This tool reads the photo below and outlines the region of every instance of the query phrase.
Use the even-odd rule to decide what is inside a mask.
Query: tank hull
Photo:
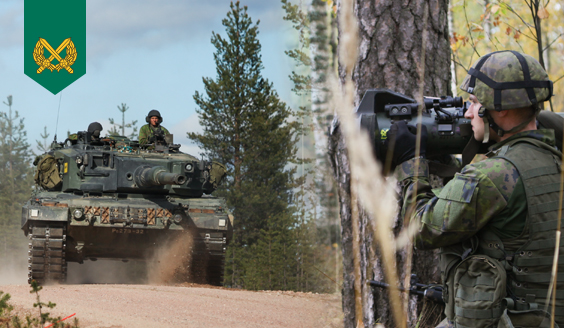
[[[93,196],[54,192],[40,192],[22,207],[22,229],[29,240],[29,280],[35,279],[40,282],[53,281],[63,282],[66,278],[66,263],[100,259],[135,260],[150,260],[158,256],[158,252],[174,241],[184,241],[191,246],[183,251],[191,254],[177,254],[190,259],[192,271],[190,279],[196,282],[218,285],[222,284],[223,268],[226,247],[232,236],[232,218],[226,210],[225,201],[220,198],[206,196],[199,198],[190,198],[177,196],[146,194],[104,194]]]

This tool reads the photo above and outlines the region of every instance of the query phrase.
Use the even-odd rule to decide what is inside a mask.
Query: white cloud
[[[197,114],[191,116],[176,123],[176,124],[167,126],[166,117],[162,124],[174,135],[174,142],[177,144],[181,144],[181,151],[192,155],[199,158],[202,151],[200,148],[189,139],[187,138],[186,133],[189,132],[202,133],[203,131],[202,127],[200,126],[199,121]]]
[[[87,11],[88,55],[90,59],[98,60],[121,50],[131,48],[139,48],[155,50],[174,43],[184,43],[199,39],[210,40],[212,30],[221,34],[225,28],[220,23],[230,9],[230,0],[187,1],[181,0],[153,1],[154,0],[130,1],[97,0],[87,2]],[[277,30],[283,22],[281,4],[276,2],[252,0],[242,4],[248,6],[248,11],[253,23],[261,19],[260,31]]]

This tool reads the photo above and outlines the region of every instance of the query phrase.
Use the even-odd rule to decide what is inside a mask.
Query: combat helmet
[[[475,95],[485,109],[499,111],[511,109],[530,107],[537,107],[539,103],[546,101],[552,96],[553,84],[549,79],[548,75],[537,60],[531,56],[514,51],[498,51],[486,55],[480,58],[470,70],[460,87],[462,90]]]
[[[162,116],[161,116],[159,111],[154,109],[150,111],[146,117],[146,122],[149,123],[150,123],[150,118],[154,116],[158,117],[159,119],[159,124],[161,124],[163,120]]]
[[[553,83],[544,69],[536,59],[531,56],[514,51],[508,50],[490,53],[480,58],[468,72],[468,74],[462,83],[460,89],[476,96],[482,105],[478,115],[484,119],[486,126],[491,126],[501,137],[505,133],[518,131],[531,121],[528,120],[509,130],[505,131],[497,126],[492,119],[488,120],[487,110],[499,111],[522,108],[533,108],[532,120],[540,109],[539,104],[550,99],[553,91]],[[487,128],[484,143],[489,137]]]
[[[102,125],[98,122],[93,122],[91,123],[90,123],[87,130],[90,135],[95,138],[99,138],[100,136],[100,134],[103,129]]]

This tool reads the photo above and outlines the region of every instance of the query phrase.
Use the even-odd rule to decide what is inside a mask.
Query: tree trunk
[[[421,101],[423,95],[438,96],[451,94],[450,77],[450,49],[448,29],[448,0],[415,0],[411,1],[375,0],[355,0],[355,13],[359,22],[360,52],[353,71],[352,79],[355,84],[355,107],[359,104],[366,90],[376,88],[387,88]],[[352,235],[350,180],[350,170],[346,144],[338,128],[332,131],[329,142],[329,153],[335,177],[339,187],[340,208],[342,229],[343,275],[344,279],[342,294],[345,327],[355,327],[360,318],[355,318],[353,263]],[[393,323],[387,290],[372,290],[364,282],[371,279],[384,281],[384,277],[378,250],[374,245],[369,219],[361,209],[359,221],[360,256],[363,305],[363,316],[362,321],[366,327],[371,327],[380,322],[387,327],[401,326]],[[412,260],[412,272],[416,273],[421,283],[440,282],[440,273],[436,252],[423,252],[415,249]],[[414,326],[425,302],[417,302],[417,298],[410,298],[407,313],[407,323],[409,328]],[[398,252],[396,257],[400,283],[404,281],[405,275],[406,252]],[[404,218],[396,218],[393,229],[397,234],[401,229]],[[345,79],[345,71],[339,64],[339,73],[342,84]],[[435,313],[428,313],[432,319],[440,317],[442,311],[435,309]],[[432,326],[434,323],[424,323],[419,327]],[[420,66],[423,57],[425,62],[424,69]],[[339,33],[344,28],[339,25]],[[342,6],[338,2],[338,11]]]

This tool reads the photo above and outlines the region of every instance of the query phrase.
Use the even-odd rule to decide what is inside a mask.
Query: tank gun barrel
[[[179,185],[186,183],[186,177],[180,174],[174,173],[169,173],[165,168],[161,166],[157,166],[153,167],[143,166],[145,167],[140,167],[135,171],[134,178],[136,183],[138,187],[148,187],[166,185],[170,185],[174,184]]]

